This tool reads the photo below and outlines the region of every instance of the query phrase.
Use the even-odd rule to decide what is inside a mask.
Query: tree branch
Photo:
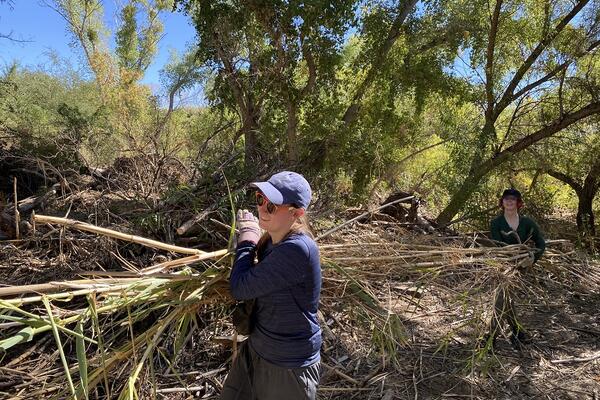
[[[570,59],[557,66],[551,71],[547,74],[539,79],[527,85],[511,96],[510,102],[522,96],[534,88],[548,81],[557,75],[558,73],[563,72],[563,74],[574,60]],[[597,48],[600,44],[600,39],[590,45],[585,51],[577,56],[580,57],[590,53]]]
[[[478,172],[474,175],[483,176],[494,167],[501,164],[512,155],[518,153],[543,139],[548,137],[587,117],[600,113],[600,100],[589,104],[585,107],[573,113],[566,114],[561,118],[531,134],[526,136],[496,155],[496,157],[490,158],[477,168]]]
[[[13,36],[14,31],[13,33],[12,29],[8,34],[0,33],[0,39],[3,39],[8,40],[12,42],[19,43],[29,43],[33,42],[32,40],[18,39]]]
[[[315,86],[316,82],[317,69],[315,61],[312,52],[308,46],[303,41],[302,46],[302,52],[303,56],[306,61],[309,75],[308,80],[306,84],[302,89],[300,93],[300,98],[305,96],[312,91]]]
[[[568,185],[578,194],[583,191],[583,186],[579,183],[573,178],[559,171],[551,169],[544,169],[543,171],[549,175],[562,182]]]
[[[365,78],[358,88],[352,100],[351,104],[346,110],[342,119],[346,125],[352,123],[357,117],[361,107],[362,100],[367,90],[375,79],[378,69],[383,63],[392,47],[400,35],[402,26],[408,16],[415,6],[418,0],[408,0],[404,1],[400,0],[398,7],[398,13],[389,31],[386,39],[378,49]]]
[[[505,144],[509,137],[520,110],[521,110],[521,106],[523,99],[519,99],[519,100],[513,112],[510,120],[505,134],[500,143],[497,147],[497,152],[501,152]]]
[[[495,46],[499,25],[499,19],[502,2],[502,0],[497,0],[493,12],[490,23],[490,29],[488,37],[488,44],[487,48],[485,73],[486,77],[486,81],[485,86],[487,106],[486,112],[493,116],[494,104],[494,95],[493,91],[494,83],[494,54]]]
[[[443,140],[438,142],[427,146],[416,151],[406,156],[397,162],[396,165],[399,165],[412,158],[432,148],[436,147],[445,143],[449,141],[451,139],[445,139]]]
[[[213,34],[213,38],[218,55],[219,58],[223,64],[227,80],[240,110],[241,115],[239,116],[243,119],[248,107],[245,99],[244,90],[237,76],[237,71],[233,65],[233,61],[227,54],[223,46],[218,33],[216,30]]]
[[[440,46],[448,41],[452,36],[469,29],[468,26],[455,23],[454,24],[450,24],[439,30],[438,31],[431,40],[420,46],[416,47],[414,51],[410,51],[409,54],[421,54]]]
[[[573,8],[558,24],[552,32],[541,40],[519,68],[511,80],[504,92],[494,111],[494,115],[497,117],[515,98],[514,92],[518,85],[534,63],[548,46],[562,31],[567,25],[581,10],[590,0],[580,0]],[[525,87],[531,86],[528,90],[546,81],[542,80],[534,86],[529,85]],[[523,89],[517,93],[524,94]],[[550,79],[549,76],[546,80]]]

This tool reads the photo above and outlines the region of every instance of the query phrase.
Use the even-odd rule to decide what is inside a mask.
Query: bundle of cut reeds
[[[197,336],[205,338],[204,349],[210,349],[210,339],[231,333],[231,325],[226,317],[232,300],[228,293],[227,277],[230,265],[226,250],[208,253],[166,245],[157,242],[92,227],[87,224],[39,217],[38,222],[56,223],[150,246],[191,255],[148,267],[116,272],[98,271],[86,273],[84,279],[46,282],[42,284],[0,288],[0,350],[4,355],[1,371],[6,381],[0,380],[0,393],[9,393],[14,398],[113,398],[126,399],[145,398],[169,390],[156,383],[167,375],[189,393],[193,387],[176,369]],[[490,306],[497,287],[523,285],[519,262],[529,256],[530,249],[523,245],[499,247],[477,247],[467,237],[449,242],[432,237],[411,239],[362,234],[358,240],[349,233],[348,240],[321,244],[324,284],[322,306],[323,326],[326,343],[324,358],[339,338],[330,327],[335,320],[344,334],[370,338],[370,349],[400,369],[399,357],[404,347],[414,345],[403,323],[411,316],[403,314],[394,306],[397,296],[405,296],[415,308],[420,307],[421,288],[452,284],[455,293],[478,293],[477,304]],[[556,276],[577,277],[600,287],[600,267],[594,263],[586,265],[573,253],[550,248],[544,260],[535,267],[547,269]],[[210,371],[223,371],[222,364],[197,373],[212,379],[212,394],[217,392],[221,383]],[[418,289],[401,293],[383,292],[392,280]],[[332,369],[344,382],[354,384],[353,379],[339,370]],[[54,348],[47,357],[41,357],[45,348]],[[347,322],[338,320],[341,313],[349,316]],[[206,386],[202,393],[211,392]]]

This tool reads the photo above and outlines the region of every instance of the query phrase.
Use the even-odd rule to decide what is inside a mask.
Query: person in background
[[[258,212],[258,219],[248,210],[239,210],[237,217],[238,236],[235,260],[230,277],[230,291],[236,300],[254,300],[254,309],[252,313],[252,329],[247,340],[243,342],[227,376],[221,396],[222,400],[239,399],[282,400],[315,399],[321,373],[320,354],[322,339],[317,315],[321,286],[321,271],[319,251],[308,225],[306,210],[311,201],[311,187],[303,176],[294,172],[284,171],[273,175],[267,182],[257,182],[250,184],[257,189],[255,194]],[[261,238],[260,227],[266,231]]]
[[[519,269],[529,268],[543,255],[545,248],[545,240],[541,231],[537,224],[533,219],[519,214],[519,210],[524,206],[521,193],[513,188],[505,189],[498,203],[503,212],[497,217],[491,221],[490,228],[492,239],[500,245],[524,244],[531,241],[536,245],[530,252],[529,257],[522,259],[519,263]],[[511,329],[510,340],[514,347],[518,348],[529,340],[522,325],[518,322],[512,297],[505,287],[499,287],[495,302],[495,315],[491,317],[490,330],[486,338],[487,341],[491,337],[493,345],[499,332],[501,321],[506,320]]]
[[[541,231],[536,222],[531,218],[519,214],[519,211],[524,205],[521,194],[518,190],[512,188],[504,190],[499,204],[504,212],[491,221],[490,229],[493,240],[506,244],[516,244],[525,243],[532,240],[535,245],[530,258],[523,262],[523,266],[530,266],[543,255],[545,248],[545,240]]]

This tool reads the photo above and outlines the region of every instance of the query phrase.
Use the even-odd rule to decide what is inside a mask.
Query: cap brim
[[[254,182],[249,185],[259,189],[268,199],[272,204],[279,205],[283,204],[283,196],[281,192],[274,187],[271,183],[267,182]]]

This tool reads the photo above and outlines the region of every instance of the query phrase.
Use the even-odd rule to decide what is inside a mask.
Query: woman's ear
[[[305,210],[301,208],[297,208],[296,210],[295,208],[293,215],[295,218],[299,218],[305,215]]]

